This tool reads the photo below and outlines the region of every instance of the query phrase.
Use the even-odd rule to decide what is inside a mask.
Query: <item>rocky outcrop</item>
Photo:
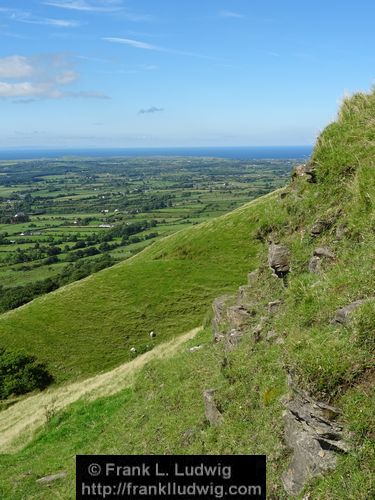
[[[311,228],[310,232],[311,236],[316,237],[320,236],[324,231],[330,228],[330,224],[327,221],[323,220],[319,220],[315,222]]]
[[[227,312],[228,303],[233,300],[233,296],[227,294],[219,297],[215,299],[212,305],[213,312],[212,327],[214,339],[217,342],[224,338],[226,333],[225,325],[227,318],[226,314]]]
[[[327,247],[319,247],[314,250],[312,258],[311,256],[308,267],[311,273],[320,274],[322,269],[322,260],[325,259],[329,261],[333,261],[336,257],[333,251],[332,251]]]
[[[338,211],[329,213],[323,218],[316,221],[311,228],[310,231],[311,236],[316,237],[320,236],[321,234],[327,230],[332,228],[336,223],[339,217],[342,213],[342,212],[343,211],[339,210]]]
[[[212,328],[215,342],[223,341],[225,353],[231,351],[238,345],[246,331],[250,331],[259,308],[257,292],[257,283],[259,276],[259,269],[248,273],[248,284],[240,286],[236,295],[224,295],[214,300],[212,305],[213,313]],[[274,307],[278,307],[276,301]],[[256,334],[253,338],[257,339]]]
[[[308,394],[294,387],[292,397],[283,400],[286,409],[283,415],[285,424],[284,435],[286,445],[294,451],[289,467],[282,477],[282,481],[285,489],[289,495],[294,496],[298,495],[308,481],[317,476],[335,468],[338,454],[347,453],[348,446],[344,439],[342,426],[335,421],[340,413],[338,409],[322,402],[313,400]]]
[[[216,391],[213,389],[208,389],[203,391],[203,395],[205,411],[205,415],[208,422],[213,426],[217,426],[223,421],[223,417],[216,404],[214,399],[214,395]]]
[[[282,476],[282,482],[288,496],[298,496],[306,484],[315,477],[335,468],[338,455],[348,452],[348,446],[345,440],[342,426],[337,422],[339,415],[338,409],[323,402],[315,400],[307,393],[297,388],[289,378],[290,395],[282,399],[285,409],[283,414],[285,443],[293,452],[288,468]],[[217,331],[224,344],[224,354],[222,369],[228,365],[228,353],[237,347],[245,333],[249,333],[254,342],[266,341],[269,345],[281,345],[285,343],[285,336],[272,329],[272,315],[275,315],[282,304],[282,300],[275,300],[265,305],[257,295],[258,271],[249,275],[249,284],[240,288],[237,296],[222,296],[214,302],[214,309],[217,329],[215,338],[218,339]],[[276,276],[284,278],[289,271],[289,250],[285,245],[271,244],[269,250],[269,264]],[[223,423],[223,416],[215,400],[215,390],[209,389],[203,393],[206,420],[214,427]],[[324,260],[334,261],[336,255],[327,247],[317,247],[312,254],[317,266]],[[361,300],[349,305],[337,312],[335,320],[342,323],[354,309],[365,301]],[[265,312],[266,316],[261,316],[260,312]]]
[[[335,256],[334,252],[327,247],[319,247],[314,250],[313,255],[320,258],[335,259],[336,256]]]
[[[289,272],[290,268],[289,263],[290,253],[288,247],[282,245],[271,243],[269,247],[268,262],[270,267],[279,278],[284,278]]]
[[[240,342],[243,336],[244,332],[234,329],[233,329],[226,335],[224,343],[226,353],[227,352],[229,352],[236,348],[236,347]]]
[[[275,300],[268,303],[267,307],[266,316],[262,316],[258,317],[259,312],[265,307],[259,303],[259,294],[257,294],[259,274],[259,269],[248,273],[248,284],[239,287],[238,295],[224,295],[216,299],[212,305],[214,314],[212,325],[215,342],[223,341],[225,352],[230,352],[238,345],[246,332],[248,332],[254,341],[258,342],[264,338],[268,330],[267,327],[270,317],[276,314],[283,300]],[[283,276],[289,268],[289,251],[287,247],[280,245],[273,245],[270,251],[270,263],[279,274],[279,276]],[[284,284],[280,286],[280,292]],[[275,338],[275,342],[279,340]]]
[[[241,305],[237,305],[235,306],[229,307],[227,311],[227,315],[230,327],[237,330],[242,330],[247,327],[252,316],[251,312],[248,309]]]
[[[294,169],[292,173],[292,178],[306,177],[308,181],[308,182],[315,183],[316,181],[316,174],[314,166],[310,163],[296,166]]]
[[[332,322],[333,323],[341,324],[343,325],[347,325],[350,321],[351,314],[359,307],[364,304],[368,302],[373,299],[368,298],[370,299],[366,299],[358,300],[344,307],[337,310],[334,318]]]
[[[258,277],[258,271],[254,271],[248,275],[251,285],[244,285],[240,287],[237,295],[224,295],[214,300],[212,305],[213,311],[212,329],[215,342],[224,341],[225,351],[232,350],[238,344],[244,333],[249,328],[252,319],[256,314],[256,299],[254,299],[254,284]]]

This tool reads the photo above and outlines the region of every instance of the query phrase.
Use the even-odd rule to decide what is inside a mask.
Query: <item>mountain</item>
[[[130,383],[119,378],[117,387],[97,397],[83,398],[63,410],[46,407],[46,423],[23,450],[20,446],[26,435],[15,436],[13,448],[19,451],[2,455],[2,498],[74,498],[74,457],[76,453],[166,454],[268,454],[268,498],[365,499],[374,497],[374,402],[375,240],[375,93],[360,94],[344,100],[337,120],[322,132],[308,164],[297,168],[288,186],[215,220],[188,229],[161,240],[128,261],[38,299],[0,317],[0,345],[21,348],[46,363],[55,380],[55,391],[111,369],[202,324],[203,329],[175,351],[141,365]],[[1,422],[15,415],[20,402],[0,413],[0,430],[7,432]],[[37,478],[63,471],[63,477],[45,485],[38,483]]]

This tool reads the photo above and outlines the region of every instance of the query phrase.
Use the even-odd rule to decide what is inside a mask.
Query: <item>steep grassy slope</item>
[[[238,347],[227,356],[225,363],[222,343],[214,345],[209,327],[193,343],[205,346],[194,354],[186,348],[169,360],[158,361],[146,366],[132,388],[94,402],[81,401],[53,417],[30,445],[17,454],[1,457],[4,498],[73,498],[74,454],[82,453],[266,453],[268,457],[268,497],[276,499],[287,498],[280,481],[281,473],[285,470],[289,453],[283,442],[282,396],[287,392],[287,373],[312,394],[338,406],[342,410],[341,421],[349,434],[350,452],[340,457],[335,471],[308,484],[301,497],[325,500],[359,499],[366,500],[375,496],[374,479],[374,383],[375,263],[375,93],[368,95],[360,94],[345,101],[337,122],[329,126],[320,137],[312,158],[316,173],[316,183],[308,183],[305,176],[295,179],[282,195],[263,199],[208,225],[201,226],[153,246],[148,253],[134,260],[133,282],[139,271],[146,277],[159,266],[163,273],[178,268],[178,281],[163,281],[165,303],[149,299],[149,307],[158,307],[154,320],[161,310],[168,311],[170,299],[175,323],[190,324],[184,316],[201,321],[215,287],[220,292],[246,282],[246,271],[259,267],[258,278],[252,283],[255,315],[247,333]],[[271,273],[267,264],[268,241],[278,241],[290,248],[291,270],[286,289]],[[202,389],[217,388],[217,400],[224,417],[223,425],[211,428],[204,419]],[[332,323],[336,310],[358,299],[372,299],[357,308],[346,326]],[[326,246],[335,254],[334,259],[323,260],[320,274],[309,273],[308,264],[315,248]],[[47,487],[37,485],[37,477],[66,469],[68,477]],[[1,320],[7,328],[16,328],[18,317],[26,321],[25,309]],[[268,317],[259,342],[254,341],[253,329],[263,315]],[[267,315],[267,303],[280,298],[283,302],[276,315]],[[186,283],[202,301],[187,308],[188,299]],[[209,286],[209,294],[196,294],[196,279],[201,287]],[[265,341],[267,331],[273,331],[280,342]],[[99,276],[88,281],[81,289],[95,291],[88,283],[99,283]],[[40,311],[55,296],[32,305]],[[183,292],[185,309],[176,307],[179,292]],[[170,327],[168,335],[181,330]],[[75,300],[81,296],[77,287]]]
[[[151,330],[157,331],[156,344],[199,325],[214,297],[224,290],[233,289],[240,284],[248,269],[257,266],[257,242],[250,243],[251,231],[255,227],[259,218],[267,220],[274,195],[250,203],[232,213],[207,223],[187,229],[158,242],[128,261],[38,299],[23,307],[0,316],[0,345],[19,348],[37,356],[39,360],[46,362],[57,382],[88,376],[117,365],[131,358],[130,348],[135,347],[139,353],[151,348],[153,343],[148,335]]]
[[[178,350],[180,346],[196,336],[203,328],[199,327],[164,343],[160,344],[153,349],[113,369],[80,381],[53,387],[46,391],[41,391],[35,394],[9,406],[6,410],[0,412],[0,452],[13,452],[23,448],[33,439],[35,432],[41,428],[49,417],[59,411],[64,410],[70,405],[83,398],[88,398],[92,400],[118,393],[123,389],[132,386],[135,377],[147,363],[154,360],[172,356]]]
[[[277,485],[277,476],[285,461],[285,451],[281,446],[282,423],[279,415],[281,408],[279,397],[285,390],[285,380],[278,346],[265,346],[252,355],[253,346],[250,339],[246,339],[240,349],[232,358],[233,366],[223,374],[220,368],[222,357],[222,344],[213,346],[211,332],[208,328],[182,349],[180,354],[168,360],[149,364],[139,376],[133,388],[124,390],[118,395],[92,402],[82,401],[71,406],[68,410],[53,417],[36,440],[22,452],[2,458],[0,462],[4,472],[0,474],[3,484],[2,496],[8,499],[74,498],[74,455],[78,453],[183,453],[267,453],[272,464],[278,466],[269,468],[269,482]],[[208,387],[220,388],[220,400],[225,411],[225,421],[222,427],[214,429],[209,427],[205,421],[202,400],[202,390]],[[49,472],[56,472],[62,470],[68,471],[67,478],[43,488],[35,480]],[[205,345],[202,350],[192,353],[187,348],[198,344]]]

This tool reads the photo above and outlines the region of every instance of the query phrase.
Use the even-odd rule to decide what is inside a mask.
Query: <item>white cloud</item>
[[[79,79],[80,75],[74,68],[71,59],[64,54],[52,54],[50,55],[28,57],[17,55],[8,56],[0,59],[0,98],[21,99],[14,102],[21,103],[27,103],[37,99],[60,99],[68,97],[75,98],[109,98],[101,92],[94,91],[78,90],[68,90],[64,87],[71,85]]]
[[[139,49],[154,51],[172,54],[198,58],[205,59],[215,60],[216,58],[197,53],[172,49],[158,46],[137,40],[125,38],[115,37],[104,37],[103,40],[108,42],[126,45]]]
[[[122,19],[134,22],[150,21],[154,18],[152,16],[145,14],[139,14],[131,11],[124,7],[122,0],[43,0],[42,4],[52,7],[74,11],[93,13],[114,13]]]
[[[58,19],[52,18],[42,17],[34,15],[30,12],[20,9],[15,8],[15,9],[0,7],[0,13],[3,13],[8,19],[12,21],[25,23],[30,24],[42,25],[58,27],[65,28],[71,28],[80,26],[80,22],[73,20]]]
[[[168,50],[161,47],[160,47],[147,43],[131,39],[122,38],[116,37],[104,37],[103,40],[114,43],[129,45],[136,48],[148,50],[159,51],[166,51]]]
[[[48,87],[44,84],[34,84],[30,82],[9,83],[0,81],[0,97],[28,97],[30,96],[37,97],[42,94],[48,93],[49,91]]]
[[[49,0],[42,3],[46,5],[54,7],[71,10],[91,12],[114,12],[118,11],[122,9],[121,2],[119,1],[98,1],[76,0]]]
[[[76,21],[57,19],[46,18],[37,16],[33,16],[32,14],[26,13],[19,14],[13,14],[10,19],[20,22],[30,24],[42,25],[58,27],[65,28],[71,28],[80,26],[80,22]]]
[[[28,58],[21,56],[16,55],[3,58],[0,58],[0,78],[11,79],[15,79],[27,77],[31,76],[33,73],[33,67]]]

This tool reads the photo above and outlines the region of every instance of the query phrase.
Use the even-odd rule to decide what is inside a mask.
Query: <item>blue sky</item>
[[[242,0],[0,0],[0,147],[28,146],[69,147],[107,147],[301,145],[312,144],[318,132],[334,117],[344,93],[370,89],[374,83],[375,69],[375,3],[371,0],[344,1]]]

